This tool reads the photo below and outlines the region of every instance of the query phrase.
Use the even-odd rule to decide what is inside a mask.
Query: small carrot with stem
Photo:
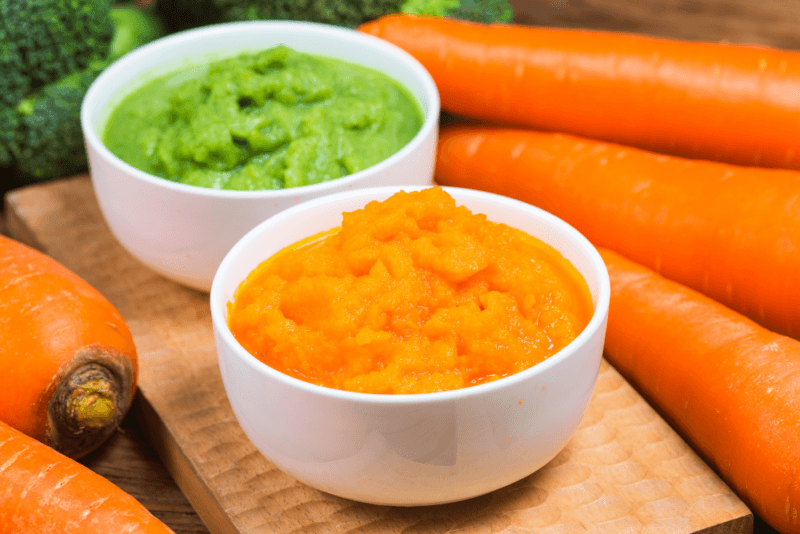
[[[552,213],[571,224],[597,246],[609,248],[676,281],[705,294],[778,333],[800,339],[800,173],[795,171],[739,167],[713,162],[688,160],[571,136],[500,127],[463,125],[441,128],[434,179],[442,185],[470,188],[497,193],[528,202]]]
[[[582,30],[556,29],[504,24],[488,24],[401,14],[386,16],[360,26],[359,30],[398,45],[419,60],[431,74],[439,89],[443,110],[475,119],[573,134],[686,157],[724,161],[742,165],[800,169],[800,53],[756,46],[676,41],[639,35]]]
[[[800,341],[771,332],[714,301],[608,250],[600,250],[611,281],[611,296],[604,355],[677,429],[751,508],[782,534],[800,533],[800,366]]]
[[[0,236],[0,380],[0,420],[71,457],[80,457],[103,443],[117,428],[130,406],[136,387],[138,361],[133,339],[121,315],[105,297],[83,280],[50,257],[11,239]]]
[[[45,445],[0,422],[0,534],[44,533],[51,534],[76,534],[101,533],[128,534],[174,534],[172,530],[156,518],[133,497],[91,470]]]

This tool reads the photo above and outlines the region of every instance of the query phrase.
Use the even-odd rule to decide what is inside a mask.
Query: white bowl
[[[83,102],[81,117],[88,155],[92,183],[104,217],[116,239],[131,253],[150,268],[175,281],[208,292],[215,272],[226,252],[249,230],[269,216],[300,202],[335,192],[380,185],[432,184],[440,105],[438,92],[430,75],[418,61],[401,49],[380,39],[351,30],[320,24],[285,21],[255,21],[215,25],[180,33],[157,40],[124,56],[105,70],[91,86]],[[372,167],[346,177],[318,184],[274,191],[222,191],[176,183],[143,172],[117,158],[101,143],[101,134],[111,112],[124,97],[153,78],[198,63],[247,51],[261,50],[283,44],[300,51],[344,60],[379,70],[403,84],[417,100],[424,114],[424,122],[420,132],[399,152]]]
[[[452,391],[414,395],[382,395],[347,392],[313,385],[276,371],[253,357],[236,341],[227,325],[227,306],[238,286],[263,260],[296,241],[341,224],[342,212],[359,209],[372,200],[383,200],[399,190],[417,190],[421,187],[381,187],[341,193],[303,203],[270,218],[248,233],[228,253],[215,276],[209,300],[223,383],[234,412],[246,435],[262,453],[280,469],[308,485],[339,496],[367,503],[405,506],[438,504],[471,498],[508,485],[540,469],[562,449],[579,424],[590,399],[599,369],[606,327],[610,292],[608,273],[598,251],[579,233],[561,219],[528,204],[490,193],[456,188],[445,188],[461,206],[524,231],[554,247],[575,266],[588,283],[595,311],[586,329],[566,347],[543,362],[521,372],[490,383]]]

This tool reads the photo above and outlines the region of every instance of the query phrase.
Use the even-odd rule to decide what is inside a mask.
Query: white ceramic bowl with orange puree
[[[594,313],[585,329],[567,346],[541,363],[496,381],[457,390],[409,395],[383,395],[349,392],[311,384],[276,371],[249,354],[234,337],[227,325],[227,307],[240,283],[264,260],[297,241],[341,225],[342,213],[360,209],[370,201],[386,199],[399,190],[412,191],[420,187],[371,188],[340,193],[306,202],[271,217],[244,236],[227,254],[215,276],[210,295],[211,312],[223,382],[234,412],[246,435],[262,453],[280,469],[312,487],[342,497],[374,504],[407,506],[439,504],[476,497],[518,481],[544,466],[564,447],[579,424],[590,400],[599,369],[606,327],[610,291],[608,273],[598,252],[580,233],[560,219],[531,205],[490,193],[454,188],[443,188],[461,205],[476,213],[486,214],[489,220],[517,228],[555,248],[575,267],[588,285]]]

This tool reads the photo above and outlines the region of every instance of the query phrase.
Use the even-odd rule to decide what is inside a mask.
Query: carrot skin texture
[[[663,414],[749,505],[773,527],[784,534],[800,534],[800,417],[800,342],[769,331],[717,302],[605,249],[600,249],[611,280],[611,299],[604,356]]]
[[[0,365],[0,420],[71,457],[80,457],[101,444],[115,430],[127,411],[135,392],[138,367],[136,350],[130,333],[121,315],[100,293],[79,277],[51,258],[14,240],[0,236]],[[83,424],[83,413],[69,420],[67,406],[76,390],[69,383],[77,377],[90,382],[103,380],[108,376],[113,384],[113,397],[107,404],[113,403],[116,412],[108,415],[108,422],[91,429]]]
[[[776,332],[800,339],[800,274],[800,174],[795,171],[738,167],[721,163],[687,160],[565,135],[499,127],[460,125],[442,128],[439,139],[435,179],[439,184],[485,190],[522,200],[555,214],[579,230],[596,246],[608,248],[716,300]]]
[[[13,533],[84,534],[98,532],[126,534],[174,534],[172,530],[156,518],[134,498],[103,477],[68,457],[0,422],[0,534]]]
[[[361,26],[359,30],[398,45],[419,60],[429,70],[439,89],[443,110],[470,118],[573,134],[686,157],[724,161],[741,165],[800,169],[800,53],[755,46],[689,42],[584,30],[551,29],[502,24],[489,24],[405,15],[389,15]]]

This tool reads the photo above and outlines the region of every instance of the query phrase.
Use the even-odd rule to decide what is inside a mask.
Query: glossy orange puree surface
[[[522,371],[548,358],[572,341],[588,323],[593,311],[588,287],[578,271],[554,249],[527,234],[460,207],[442,188],[429,188],[419,192],[399,193],[382,202],[372,201],[364,209],[344,214],[341,228],[282,250],[250,273],[228,305],[230,330],[245,349],[272,368],[313,384],[350,391],[386,394],[410,394],[451,390],[485,383]]]

